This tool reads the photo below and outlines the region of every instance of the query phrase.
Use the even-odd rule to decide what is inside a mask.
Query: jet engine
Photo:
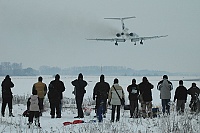
[[[116,36],[119,37],[122,35],[119,33],[117,33]]]
[[[133,36],[134,34],[133,33],[129,33],[129,36]]]

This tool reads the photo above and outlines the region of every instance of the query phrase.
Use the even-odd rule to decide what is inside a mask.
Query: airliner
[[[101,38],[91,39],[86,39],[89,40],[104,41],[109,41],[113,42],[114,41],[116,46],[117,44],[118,46],[118,42],[126,42],[128,39],[130,42],[134,42],[134,44],[135,46],[137,41],[138,42],[139,40],[140,44],[143,44],[143,41],[151,39],[161,38],[163,37],[167,37],[168,35],[157,36],[141,37],[135,33],[131,32],[129,32],[129,29],[125,27],[124,20],[135,18],[137,18],[133,16],[131,17],[115,18],[105,18],[103,19],[119,20],[121,21],[122,29],[121,33],[116,33],[116,37],[114,38],[106,38],[108,39],[104,38],[105,39]]]

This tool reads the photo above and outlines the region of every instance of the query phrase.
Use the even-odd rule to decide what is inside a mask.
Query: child
[[[39,118],[40,114],[39,103],[39,99],[37,94],[37,90],[33,90],[32,94],[28,100],[27,105],[27,107],[29,111],[29,118],[28,116],[29,125],[28,123],[30,129],[30,125],[34,122],[33,121],[34,116],[36,118],[35,123],[36,126],[40,127]]]

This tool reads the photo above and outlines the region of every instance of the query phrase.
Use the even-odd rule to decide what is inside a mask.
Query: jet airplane
[[[133,16],[134,17],[130,17],[116,18],[103,18],[106,19],[119,20],[121,21],[122,29],[121,33],[116,33],[116,38],[104,39],[97,38],[95,39],[86,39],[89,40],[104,41],[115,41],[115,45],[118,45],[118,42],[127,42],[125,41],[130,40],[132,43],[133,41],[135,46],[136,44],[136,42],[140,41],[140,44],[143,44],[143,41],[150,39],[154,39],[163,37],[167,37],[169,35],[158,36],[142,37],[141,37],[135,33],[129,32],[128,31],[129,29],[125,27],[124,20],[133,18],[137,18]]]

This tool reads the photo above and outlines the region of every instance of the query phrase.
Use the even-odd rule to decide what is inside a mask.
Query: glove
[[[108,101],[108,105],[111,105],[110,101]]]

